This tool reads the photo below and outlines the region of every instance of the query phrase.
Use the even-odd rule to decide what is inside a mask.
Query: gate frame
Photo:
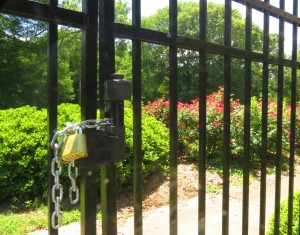
[[[297,71],[300,67],[300,62],[297,61],[297,47],[298,29],[300,22],[298,15],[298,0],[293,0],[294,7],[293,14],[284,11],[284,0],[280,0],[280,8],[270,5],[268,0],[225,0],[225,16],[224,45],[207,42],[206,36],[207,28],[207,0],[199,0],[200,6],[200,30],[199,39],[193,39],[177,35],[177,0],[169,0],[169,34],[141,28],[141,0],[132,0],[132,25],[126,25],[114,22],[114,0],[99,0],[99,7],[98,1],[83,0],[83,12],[79,12],[58,8],[58,0],[49,0],[48,4],[21,0],[5,0],[0,3],[0,12],[47,22],[49,35],[48,40],[48,93],[49,97],[48,110],[48,143],[52,137],[57,127],[57,50],[58,24],[76,27],[83,30],[82,46],[81,113],[82,120],[96,118],[97,100],[97,39],[99,26],[100,78],[100,94],[103,94],[103,84],[115,70],[114,52],[115,48],[114,41],[116,37],[131,39],[133,46],[133,73],[134,153],[134,220],[135,234],[142,234],[143,229],[142,216],[142,176],[141,103],[141,42],[148,42],[169,46],[170,80],[169,86],[170,100],[170,234],[177,234],[178,221],[177,202],[177,98],[177,48],[199,51],[199,76],[200,80],[199,91],[199,119],[201,120],[199,128],[199,140],[200,146],[206,146],[206,88],[207,69],[206,58],[208,53],[224,56],[224,117],[223,210],[228,213],[223,213],[222,226],[222,234],[229,234],[229,179],[230,137],[230,104],[231,58],[237,58],[245,60],[245,117],[244,121],[245,155],[243,174],[243,234],[248,234],[249,174],[249,164],[250,114],[251,78],[251,61],[263,62],[263,85],[262,139],[261,180],[260,235],[265,234],[266,174],[268,91],[268,73],[270,64],[278,65],[278,101],[276,173],[275,212],[275,234],[279,234],[280,206],[282,134],[282,108],[284,67],[292,68],[291,101],[291,123],[289,193],[289,234],[292,228],[293,188],[295,141],[295,128]],[[103,234],[117,235],[116,193],[116,166],[101,166],[101,195],[103,214]],[[97,176],[94,168],[80,171],[82,176],[80,188],[81,218],[81,234],[96,234],[96,194],[95,189]],[[245,50],[231,47],[231,1],[246,5],[246,38]],[[206,170],[205,166],[206,158],[205,148],[199,148],[199,196],[198,219],[198,234],[205,234]],[[263,53],[251,52],[251,45],[252,9],[261,11],[264,15],[264,28]],[[270,15],[279,19],[279,52],[277,57],[269,55],[269,21]],[[293,26],[293,42],[292,59],[284,59],[284,22],[290,22]],[[104,97],[100,95],[100,107],[102,118],[104,114]],[[48,163],[50,167],[53,151],[48,144]],[[55,207],[49,197],[49,218]],[[49,234],[58,234],[57,230],[52,229],[49,222]],[[50,173],[48,181],[50,192],[53,181]],[[108,178],[109,184],[105,183]],[[100,20],[98,25],[98,16]]]

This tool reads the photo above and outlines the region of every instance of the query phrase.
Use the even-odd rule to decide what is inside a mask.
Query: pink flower
[[[168,100],[166,100],[162,103],[164,103],[164,105],[169,105],[170,101]]]

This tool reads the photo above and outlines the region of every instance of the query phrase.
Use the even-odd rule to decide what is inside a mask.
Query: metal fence
[[[293,14],[284,11],[285,1],[280,0],[279,8],[271,5],[269,0],[233,0],[246,6],[245,49],[240,49],[232,47],[232,0],[225,0],[225,16],[224,41],[223,45],[207,42],[207,0],[200,0],[199,35],[198,40],[178,35],[177,0],[169,0],[169,32],[165,33],[147,29],[141,27],[141,0],[132,0],[132,25],[119,24],[115,22],[115,3],[111,0],[83,0],[83,7],[82,12],[78,12],[60,8],[57,0],[49,0],[48,4],[22,0],[3,0],[0,4],[0,12],[16,15],[38,20],[48,22],[48,54],[49,58],[48,67],[48,128],[50,140],[57,125],[57,71],[58,61],[57,57],[58,49],[57,45],[58,25],[65,25],[79,28],[83,31],[82,50],[81,107],[83,120],[96,118],[97,100],[97,55],[99,51],[100,71],[100,110],[104,116],[104,99],[103,95],[104,83],[115,70],[115,37],[128,39],[132,41],[132,67],[134,128],[133,132],[134,150],[134,234],[143,234],[142,185],[142,143],[141,102],[142,98],[141,89],[142,78],[141,73],[141,43],[146,42],[164,45],[169,47],[169,60],[170,136],[170,234],[178,234],[177,168],[178,140],[177,113],[178,62],[177,53],[179,48],[191,50],[199,52],[199,146],[206,146],[206,107],[207,73],[207,54],[216,54],[224,57],[224,112],[223,151],[222,234],[229,234],[229,225],[230,153],[230,103],[232,68],[232,58],[244,59],[245,71],[244,155],[243,160],[243,185],[242,234],[248,234],[249,216],[249,196],[250,126],[251,81],[252,61],[263,63],[262,103],[261,170],[260,207],[260,225],[259,234],[265,234],[266,212],[266,180],[268,117],[268,99],[269,67],[273,65],[278,67],[277,116],[276,180],[275,205],[275,229],[274,234],[279,234],[280,208],[282,140],[283,89],[284,69],[291,68],[291,103],[289,191],[289,219],[288,234],[292,234],[293,205],[292,201],[294,189],[295,137],[296,89],[297,71],[300,67],[297,57],[297,33],[300,22],[298,15],[298,0],[293,0]],[[116,165],[101,166],[101,185],[102,225],[103,234],[111,235],[117,234],[116,181]],[[80,196],[81,218],[81,234],[96,234],[96,206],[97,194],[96,189],[96,169],[82,169],[81,174]],[[198,234],[205,234],[206,214],[206,151],[204,147],[199,149],[199,177]],[[264,22],[263,53],[253,52],[251,48],[252,40],[252,9],[260,11],[264,16]],[[278,18],[279,23],[278,56],[271,56],[269,52],[269,32],[270,16]],[[291,23],[293,28],[292,41],[292,58],[287,60],[284,56],[284,26],[285,22]],[[58,234],[57,230],[51,228],[50,216],[55,208],[49,196],[49,234]],[[49,146],[48,152],[50,168],[53,152]],[[50,173],[49,180],[49,193],[54,182]]]

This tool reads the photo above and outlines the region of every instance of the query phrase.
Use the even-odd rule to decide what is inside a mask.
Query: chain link
[[[68,174],[69,178],[71,181],[71,186],[69,190],[69,195],[70,203],[74,205],[75,204],[79,201],[79,190],[77,186],[76,185],[76,180],[78,176],[78,169],[75,165],[74,161],[73,161],[69,163],[68,168]],[[73,193],[75,193],[75,199],[73,199]],[[74,173],[72,173],[72,168],[74,169]]]

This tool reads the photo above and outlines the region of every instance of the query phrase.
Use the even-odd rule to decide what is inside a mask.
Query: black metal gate
[[[96,118],[97,100],[97,53],[99,49],[100,60],[100,109],[103,117],[104,109],[103,84],[115,70],[115,38],[118,37],[132,40],[132,76],[133,80],[134,146],[134,234],[143,234],[142,205],[142,172],[141,91],[141,43],[146,42],[165,45],[169,47],[169,59],[170,135],[170,234],[178,234],[177,169],[177,156],[178,152],[177,139],[178,65],[177,50],[181,48],[199,52],[199,134],[199,146],[206,146],[206,101],[207,79],[207,53],[221,55],[224,59],[224,103],[223,158],[223,197],[222,234],[229,234],[229,212],[230,130],[230,103],[232,66],[232,58],[238,58],[244,60],[245,70],[245,96],[243,186],[243,220],[242,234],[248,234],[249,214],[249,201],[250,121],[251,75],[253,61],[263,63],[262,104],[262,131],[260,217],[260,229],[259,234],[265,234],[266,204],[266,184],[268,100],[269,66],[274,65],[278,67],[278,97],[276,167],[275,220],[274,234],[279,234],[281,177],[283,90],[284,68],[291,68],[292,81],[290,85],[291,97],[290,153],[289,186],[289,235],[292,231],[293,185],[295,146],[296,82],[297,74],[300,64],[297,60],[297,33],[300,22],[298,15],[298,0],[293,0],[293,14],[284,11],[285,1],[281,0],[279,8],[272,6],[269,0],[233,0],[246,6],[245,49],[240,49],[232,47],[232,24],[231,20],[232,10],[232,0],[225,0],[225,16],[224,41],[223,45],[207,42],[207,0],[200,0],[199,35],[198,40],[178,35],[177,6],[177,0],[169,0],[169,33],[164,33],[147,29],[141,27],[141,0],[132,0],[132,25],[115,23],[115,4],[113,0],[83,0],[83,11],[79,12],[58,8],[58,0],[49,0],[48,5],[32,1],[20,0],[1,0],[0,5],[0,11],[9,14],[17,15],[48,22],[49,37],[48,42],[48,93],[49,97],[48,114],[48,121],[49,141],[57,125],[57,39],[58,25],[66,25],[83,29],[82,52],[81,107],[83,120]],[[101,167],[101,200],[103,214],[102,223],[103,234],[111,235],[117,234],[116,181],[116,166],[110,165]],[[80,189],[81,203],[81,234],[96,234],[96,201],[97,193],[95,189],[97,176],[95,169],[81,170],[81,185]],[[200,148],[199,155],[199,177],[198,234],[205,234],[206,214],[206,148]],[[263,53],[253,52],[251,47],[252,41],[252,9],[262,12],[264,17]],[[271,16],[279,19],[278,55],[272,57],[269,53],[269,21]],[[284,56],[284,22],[291,23],[293,28],[292,43],[292,58],[287,60]],[[49,234],[58,234],[58,231],[51,228],[50,216],[55,208],[49,196]],[[49,146],[48,153],[50,167],[53,153]],[[49,193],[54,180],[49,175]],[[97,45],[99,37],[99,48]]]

